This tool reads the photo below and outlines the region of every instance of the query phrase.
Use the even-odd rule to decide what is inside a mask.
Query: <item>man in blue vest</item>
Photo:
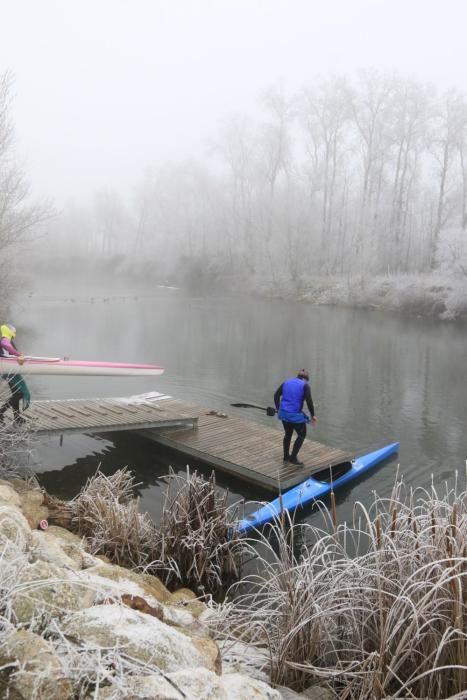
[[[298,372],[297,376],[284,381],[274,394],[274,401],[278,414],[278,418],[282,421],[285,433],[283,440],[283,461],[302,467],[304,463],[298,460],[298,454],[306,436],[306,426],[310,421],[317,424],[317,418],[314,414],[314,408],[309,383],[309,373],[303,369]],[[297,435],[290,455],[290,445],[294,429]],[[305,401],[310,413],[310,417],[303,412],[303,405]]]

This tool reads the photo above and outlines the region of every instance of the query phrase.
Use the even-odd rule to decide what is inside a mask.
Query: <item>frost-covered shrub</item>
[[[449,697],[464,698],[467,685],[466,630],[467,604],[467,492],[459,488],[440,496],[434,489],[411,491],[398,482],[390,499],[375,498],[371,509],[355,503],[353,523],[336,524],[333,514],[321,504],[324,527],[296,524],[288,517],[280,518],[251,541],[251,554],[257,558],[256,570],[232,589],[211,623],[226,649],[232,648],[232,638],[248,647],[250,660],[256,659],[260,670],[269,670],[272,682],[301,690],[319,680],[335,693],[335,697],[357,700],[372,698],[429,698],[439,700]]]
[[[450,274],[467,276],[467,230],[463,230],[459,227],[450,227],[441,231],[436,252],[436,261],[440,270]]]

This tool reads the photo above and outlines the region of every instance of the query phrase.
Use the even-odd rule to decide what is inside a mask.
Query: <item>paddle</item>
[[[265,411],[268,416],[274,416],[277,411],[274,407],[265,407],[253,404],[247,403],[231,403],[230,405],[234,407],[247,408],[255,408],[260,410]]]
[[[28,355],[23,355],[24,360],[28,360],[44,362],[58,362],[66,358],[51,357],[47,357]],[[14,359],[18,356],[10,355],[3,355],[4,360],[5,359]]]

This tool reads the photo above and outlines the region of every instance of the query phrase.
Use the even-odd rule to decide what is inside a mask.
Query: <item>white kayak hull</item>
[[[163,373],[164,369],[157,365],[111,362],[68,360],[57,358],[49,358],[28,356],[24,358],[24,363],[20,365],[15,357],[0,357],[0,374],[45,375],[86,376],[156,376]]]

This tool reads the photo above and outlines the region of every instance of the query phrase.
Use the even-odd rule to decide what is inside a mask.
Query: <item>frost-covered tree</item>
[[[261,96],[255,116],[231,115],[222,122],[204,162],[187,159],[178,162],[152,163],[139,180],[131,202],[108,188],[94,200],[101,257],[123,250],[132,265],[146,266],[154,278],[201,279],[206,287],[210,276],[252,285],[291,283],[300,285],[308,275],[367,275],[427,273],[439,267],[448,274],[464,274],[465,242],[467,227],[467,97],[458,91],[439,96],[432,87],[399,76],[366,71],[353,80],[339,75],[313,81],[290,97],[282,86],[269,87]]]
[[[32,232],[37,225],[45,220],[50,213],[50,207],[46,204],[31,203],[29,196],[29,187],[24,170],[19,162],[15,148],[13,123],[11,116],[11,97],[13,82],[13,76],[7,72],[0,75],[0,255],[4,254],[13,245]]]

